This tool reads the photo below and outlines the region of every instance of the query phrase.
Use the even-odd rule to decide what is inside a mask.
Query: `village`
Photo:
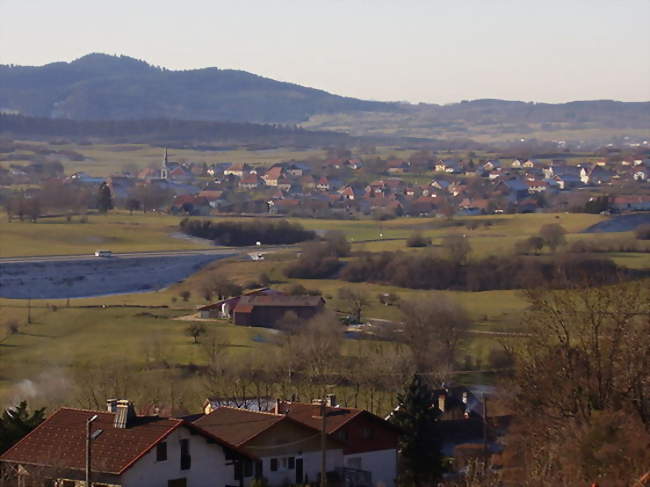
[[[61,167],[52,164],[12,165],[0,173],[0,177],[7,186],[39,182],[55,188],[60,185],[91,189],[92,194],[103,182],[109,188],[113,206],[134,211],[163,211],[177,215],[200,216],[227,214],[285,216],[344,219],[370,217],[384,219],[405,216],[417,217],[541,212],[546,211],[603,212],[650,211],[648,184],[650,162],[641,150],[638,155],[625,158],[588,156],[584,162],[560,158],[538,159],[483,159],[470,152],[469,158],[436,159],[429,151],[414,152],[410,159],[369,157],[332,157],[322,160],[280,162],[269,166],[243,163],[195,163],[187,161],[172,162],[165,148],[159,167],[149,167],[133,173],[126,172],[103,178],[80,172],[64,175]],[[49,202],[46,193],[37,204],[42,212],[49,206],[58,206],[56,201]],[[12,208],[9,201],[7,208],[11,214],[30,213],[17,203]],[[31,190],[24,194],[29,199],[39,199],[39,190]],[[76,200],[73,206],[80,208],[84,205]]]

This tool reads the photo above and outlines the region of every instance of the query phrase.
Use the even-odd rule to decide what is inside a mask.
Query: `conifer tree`
[[[101,213],[105,213],[109,210],[113,208],[112,196],[111,191],[108,185],[104,181],[99,187],[97,197],[97,208]]]
[[[433,390],[418,375],[414,375],[413,379],[404,393],[398,395],[398,402],[399,406],[390,421],[401,429],[400,446],[399,484],[403,486],[419,486],[430,485],[433,480],[439,477],[442,471],[442,463],[434,429],[438,415],[438,411],[433,405]]]
[[[22,401],[18,406],[6,409],[0,418],[0,452],[3,452],[39,425],[44,419],[44,414],[45,408],[43,408],[29,412],[26,401]]]

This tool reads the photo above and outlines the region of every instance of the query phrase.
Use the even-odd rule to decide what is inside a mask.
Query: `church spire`
[[[163,179],[167,179],[168,177],[168,156],[167,147],[165,147],[164,150],[164,155],[162,163],[162,165],[160,173],[160,178]]]

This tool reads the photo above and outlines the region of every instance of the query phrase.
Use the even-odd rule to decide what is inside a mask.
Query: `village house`
[[[390,160],[387,165],[387,172],[390,174],[402,174],[406,173],[410,171],[410,165],[408,162],[400,160]]]
[[[262,184],[261,179],[255,174],[251,174],[249,173],[240,178],[238,185],[239,189],[249,190],[253,190],[259,188]]]
[[[644,196],[640,195],[638,196],[616,196],[611,199],[609,205],[612,210],[617,211],[650,211],[650,196]]]
[[[289,415],[255,411],[230,407],[219,407],[206,415],[200,415],[192,424],[235,446],[254,460],[244,461],[241,468],[236,473],[236,478],[243,487],[248,487],[257,479],[264,479],[268,487],[276,487],[295,484],[299,485],[317,482],[320,477],[321,463],[321,436],[318,429],[293,419]],[[337,472],[343,465],[343,444],[331,437],[326,437],[326,473]]]
[[[435,168],[435,172],[443,172],[452,174],[456,174],[460,173],[462,169],[462,165],[461,161],[454,159],[449,159],[447,160],[441,160],[436,163]]]
[[[292,211],[300,207],[301,203],[300,199],[292,198],[284,198],[280,199],[274,199],[267,202],[269,210],[269,214],[274,214],[272,215],[281,214],[287,214]]]
[[[328,395],[326,402],[325,430],[329,436],[343,443],[343,459],[345,467],[354,471],[366,471],[370,475],[362,485],[369,485],[391,487],[395,485],[397,474],[398,446],[400,430],[389,422],[364,410],[339,406],[334,395]],[[276,411],[298,422],[322,431],[322,419],[321,406],[318,402],[313,404],[285,401],[278,401]]]
[[[240,298],[232,312],[233,320],[235,325],[273,327],[284,318],[285,314],[289,312],[294,312],[301,320],[308,320],[314,316],[323,309],[325,302],[321,296],[290,296],[279,294],[273,294],[271,295],[259,295],[243,296]]]
[[[278,181],[283,175],[283,168],[280,166],[274,166],[265,172],[262,178],[267,186],[278,186]]]
[[[210,207],[215,209],[220,207],[224,201],[225,203],[224,192],[220,190],[204,190],[199,192],[198,196],[206,199]]]
[[[86,429],[90,421],[91,475],[94,487],[157,487],[164,485],[171,487],[202,487],[208,485],[237,485],[236,474],[237,466],[251,461],[254,456],[249,456],[233,445],[187,421],[180,419],[136,415],[133,405],[128,400],[107,400],[107,411],[61,408],[50,416],[34,430],[0,456],[0,461],[6,469],[13,471],[19,480],[19,485],[53,485],[54,480],[64,487],[80,487],[85,485]]]
[[[251,171],[251,166],[247,164],[243,163],[235,163],[230,165],[230,167],[226,168],[223,172],[224,176],[232,175],[240,178]]]

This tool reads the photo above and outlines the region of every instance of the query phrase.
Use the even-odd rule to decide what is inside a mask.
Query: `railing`
[[[348,467],[338,467],[336,470],[343,480],[343,485],[346,487],[372,487],[372,476],[371,472],[365,470]]]

